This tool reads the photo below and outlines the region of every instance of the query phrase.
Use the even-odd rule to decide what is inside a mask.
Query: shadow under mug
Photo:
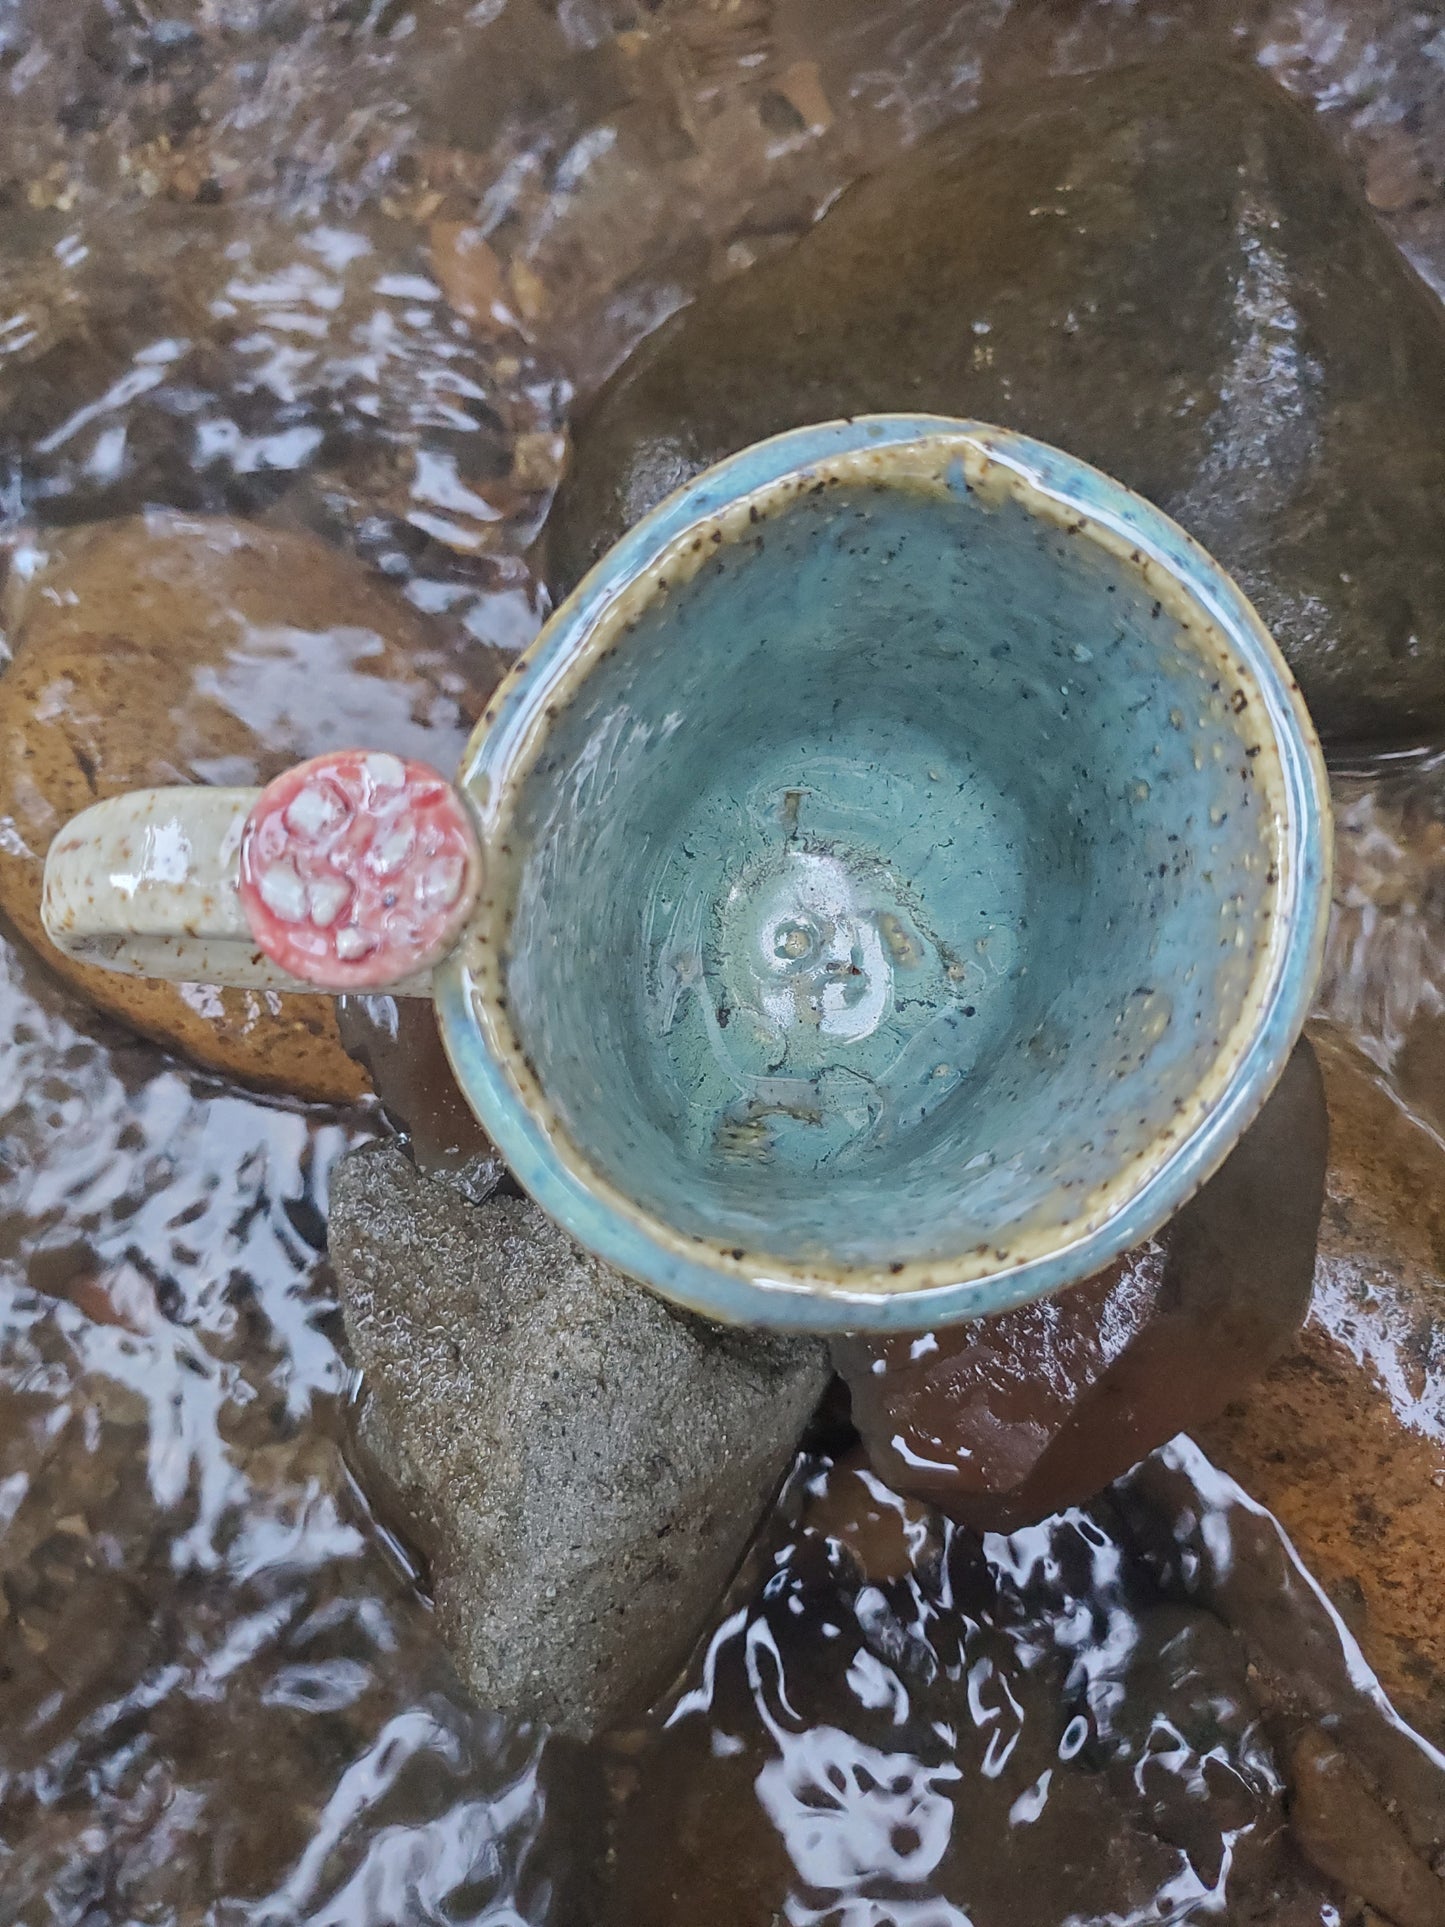
[[[460,1087],[520,1181],[583,1245],[671,1300],[723,1322],[862,1331],[922,1329],[1015,1306],[1092,1274],[1155,1231],[1220,1164],[1270,1092],[1300,1031],[1319,966],[1328,905],[1330,814],[1320,750],[1291,674],[1249,604],[1222,569],[1161,512],[1078,460],[1010,431],[933,417],[884,416],[801,429],[746,450],[683,487],[617,543],[549,622],[497,691],[451,788],[389,756],[323,758],[260,792],[168,789],[97,804],[59,833],[46,866],[46,928],[62,949],[117,968],[198,981],[396,988],[432,996]],[[383,902],[403,921],[378,935]]]

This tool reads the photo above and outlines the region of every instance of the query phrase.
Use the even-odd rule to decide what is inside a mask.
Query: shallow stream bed
[[[470,1707],[433,1632],[423,1573],[352,1471],[353,1385],[325,1254],[328,1171],[344,1150],[385,1128],[378,1112],[254,1095],[189,1068],[85,1007],[6,933],[0,979],[0,1927],[473,1927],[776,1927],[1064,1927],[1065,1922],[1439,1920],[1429,1891],[1399,1894],[1363,1861],[1323,1870],[1299,1802],[1302,1732],[1354,1735],[1401,1839],[1424,1842],[1445,1804],[1445,1761],[1385,1705],[1354,1636],[1349,1586],[1311,1578],[1255,1499],[1184,1441],[1085,1510],[1011,1537],[974,1538],[896,1500],[847,1457],[846,1426],[818,1432],[688,1675],[649,1720],[583,1753]],[[351,549],[450,635],[457,657],[524,646],[547,607],[532,551],[564,462],[571,412],[655,323],[703,288],[790,244],[845,186],[981,98],[1031,79],[1209,43],[1247,53],[1320,111],[1380,217],[1427,280],[1445,292],[1445,24],[1436,10],[1340,0],[1193,5],[925,0],[201,0],[0,0],[0,541],[151,507],[261,519]],[[1321,1004],[1390,1086],[1424,1159],[1445,1158],[1445,784],[1429,753],[1340,769],[1340,907]],[[1361,1358],[1445,1483],[1441,1332],[1390,1354],[1368,1343],[1370,1279],[1338,1274],[1337,1325],[1359,1292]],[[263,736],[307,701],[306,665],[280,647],[217,680],[210,700]],[[1374,1824],[1349,1785],[1330,1824],[1361,1837]],[[1440,1708],[1445,1682],[1424,1670],[1414,1698]]]

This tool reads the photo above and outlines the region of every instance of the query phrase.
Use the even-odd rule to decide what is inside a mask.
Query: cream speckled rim
[[[1324,765],[1312,724],[1288,667],[1247,599],[1222,569],[1166,515],[1086,464],[1012,431],[929,416],[873,416],[797,430],[749,448],[694,479],[641,521],[591,571],[504,680],[467,750],[459,780],[477,815],[489,884],[467,940],[434,974],[442,1039],[465,1094],[521,1184],[584,1246],[668,1299],[714,1320],[791,1330],[915,1331],[1020,1305],[1093,1274],[1152,1234],[1213,1174],[1272,1091],[1304,1023],[1321,963],[1329,903],[1331,821]],[[1279,856],[1266,933],[1243,1012],[1180,1116],[1141,1156],[1089,1196],[1063,1239],[1017,1242],[1001,1263],[972,1252],[884,1271],[800,1266],[760,1252],[730,1252],[678,1231],[614,1189],[570,1140],[529,1066],[506,1013],[504,974],[512,863],[504,850],[517,797],[546,737],[548,712],[569,699],[665,571],[675,586],[700,533],[739,534],[754,511],[772,515],[822,475],[937,487],[961,462],[971,486],[1008,496],[1042,518],[1081,525],[1085,536],[1147,574],[1154,593],[1184,606],[1263,717],[1257,772],[1275,810]]]

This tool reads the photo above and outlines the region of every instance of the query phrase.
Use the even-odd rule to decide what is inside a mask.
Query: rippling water
[[[347,1471],[349,1376],[323,1247],[328,1169],[377,1119],[258,1100],[214,1085],[89,1016],[9,942],[0,954],[0,1920],[32,1927],[558,1922],[950,1927],[1218,1917],[1337,1923],[1341,1913],[1287,1843],[1283,1794],[1292,1720],[1322,1706],[1366,1725],[1405,1783],[1432,1763],[1380,1708],[1345,1630],[1244,1495],[1178,1455],[1094,1506],[1008,1540],[968,1538],[903,1505],[856,1467],[808,1455],[690,1675],[650,1723],[582,1756],[468,1707],[434,1638],[421,1576]],[[993,0],[463,0],[417,8],[398,0],[0,1],[0,531],[118,514],[143,502],[277,519],[355,549],[427,615],[505,650],[528,641],[546,606],[526,557],[562,466],[568,411],[646,329],[702,285],[786,244],[850,180],[991,88],[1199,34],[1186,4],[1019,6]],[[1323,999],[1430,1128],[1445,1134],[1445,775],[1432,759],[1341,776],[1341,901]],[[1213,9],[1210,22],[1327,109],[1375,204],[1425,273],[1445,289],[1445,30],[1426,11],[1301,2]],[[1336,1657],[1306,1681],[1290,1676],[1225,1583],[1234,1546]]]
[[[1353,1035],[1414,1113],[1435,1132],[1445,1137],[1445,757],[1438,753],[1382,760],[1375,768],[1339,774],[1334,785],[1337,820],[1335,907],[1319,1008]]]

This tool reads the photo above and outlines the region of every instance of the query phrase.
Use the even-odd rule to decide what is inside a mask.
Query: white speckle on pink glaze
[[[373,844],[367,858],[368,866],[379,876],[390,877],[402,868],[415,846],[415,834],[411,824],[403,822],[385,836],[377,839]]]
[[[282,861],[271,866],[260,876],[258,888],[263,902],[278,918],[294,922],[306,914],[307,902],[306,888],[293,863]]]
[[[388,753],[373,753],[365,757],[365,769],[374,785],[380,790],[395,790],[403,787],[407,779],[406,767],[400,759]]]
[[[336,940],[337,955],[345,962],[354,962],[367,956],[378,947],[378,940],[369,933],[349,925],[338,933]]]
[[[325,929],[335,923],[354,894],[350,883],[339,877],[324,877],[313,880],[307,887],[307,912],[313,922]]]
[[[441,909],[448,908],[457,901],[465,880],[465,866],[460,859],[453,857],[440,857],[431,863],[420,880],[421,895],[427,903]]]
[[[293,975],[327,989],[374,988],[424,970],[444,956],[458,938],[474,903],[480,876],[480,855],[462,798],[434,770],[383,752],[348,751],[320,757],[287,772],[264,790],[247,818],[241,846],[240,896],[251,931],[264,954]]]
[[[307,785],[301,790],[285,812],[285,819],[289,828],[300,836],[313,835],[335,828],[348,813],[345,799],[330,785],[318,782]]]

